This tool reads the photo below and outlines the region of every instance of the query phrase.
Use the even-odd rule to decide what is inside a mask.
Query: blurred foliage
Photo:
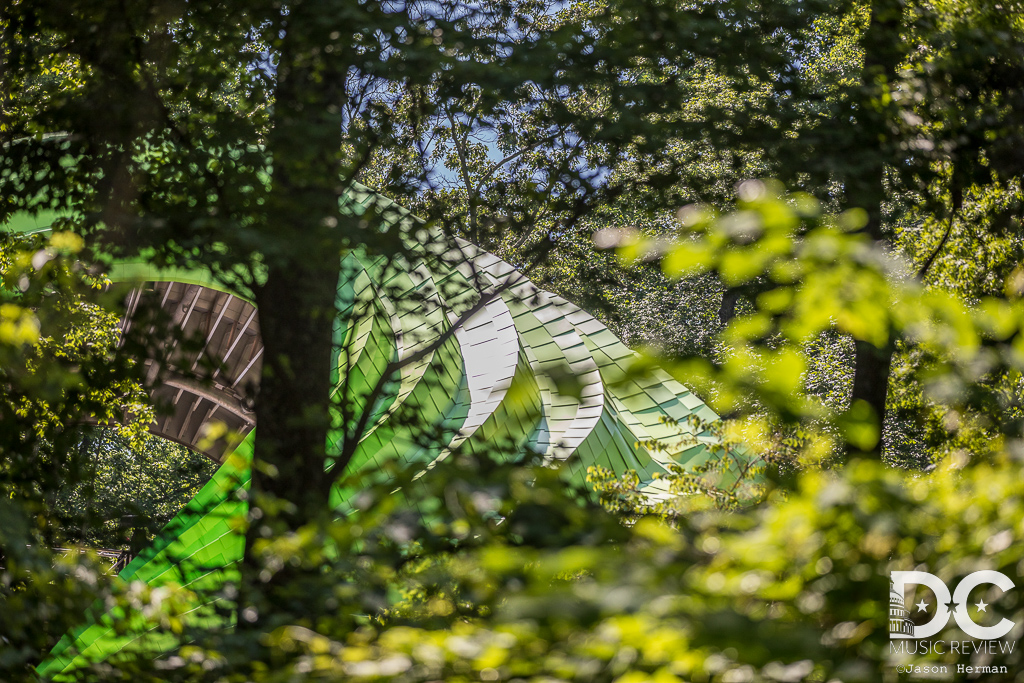
[[[750,308],[733,318],[718,336],[724,351],[719,362],[695,358],[677,360],[673,372],[707,392],[712,406],[732,418],[749,417],[742,429],[743,441],[756,450],[769,450],[773,424],[801,428],[802,457],[813,463],[832,456],[838,441],[869,453],[880,439],[878,417],[866,406],[836,404],[806,391],[806,377],[821,338],[835,334],[881,346],[898,337],[914,361],[900,379],[919,393],[929,416],[945,424],[945,439],[928,445],[933,459],[965,447],[978,456],[1020,443],[1022,421],[1017,401],[1020,373],[1020,325],[1024,312],[1010,280],[1002,292],[969,301],[914,278],[910,266],[891,251],[882,249],[861,231],[867,216],[857,208],[838,214],[826,213],[813,195],[786,192],[775,182],[747,181],[740,185],[735,210],[722,214],[710,206],[690,205],[678,211],[682,237],[676,242],[646,240],[634,231],[613,230],[602,239],[616,245],[623,261],[657,258],[670,278],[713,271],[729,287],[757,282],[760,292]]]
[[[799,452],[789,441],[780,438],[773,442],[763,438],[760,444],[771,443],[774,448],[754,452],[737,437],[738,422],[706,422],[692,415],[684,425],[663,416],[662,422],[678,430],[678,437],[673,439],[648,439],[638,443],[652,452],[673,453],[700,443],[707,449],[708,457],[704,462],[684,468],[677,464],[670,464],[666,473],[655,473],[654,478],[663,480],[667,484],[658,495],[640,492],[640,478],[632,469],[620,475],[600,465],[588,466],[587,481],[598,495],[602,505],[627,521],[646,515],[656,516],[670,523],[691,513],[708,509],[721,510],[737,510],[763,501],[773,488],[767,478],[769,474],[791,473],[800,465]]]
[[[78,681],[311,681],[315,680],[462,681],[859,681],[900,680],[891,667],[905,661],[889,654],[888,572],[915,568],[931,571],[951,585],[982,566],[1017,577],[1024,555],[1018,539],[1024,504],[1017,482],[1022,473],[1019,460],[1001,453],[987,462],[946,462],[930,474],[911,474],[871,460],[856,460],[837,471],[804,471],[780,488],[774,480],[763,504],[731,512],[694,508],[667,524],[655,515],[634,516],[626,526],[619,515],[589,501],[588,492],[565,486],[558,471],[529,460],[499,465],[483,456],[454,455],[414,482],[409,472],[393,472],[404,493],[396,496],[392,484],[367,486],[345,518],[319,522],[263,540],[257,550],[269,573],[304,571],[286,601],[249,606],[269,613],[259,628],[217,631],[181,629],[176,618],[153,613],[152,625],[185,644],[163,657],[124,656],[78,672]],[[1024,605],[1016,591],[1001,592],[981,586],[969,598],[990,602],[990,612],[977,620],[987,626],[1005,617],[1019,624],[1009,637],[1016,638],[1024,621]],[[1006,664],[1011,674],[985,680],[1017,680],[1021,652],[1004,655],[918,656],[915,664]],[[953,620],[939,637],[960,639]]]

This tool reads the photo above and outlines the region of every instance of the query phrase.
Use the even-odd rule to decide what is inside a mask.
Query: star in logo
[[[987,612],[987,606],[989,605],[982,600],[978,603],[976,603],[976,607],[979,612]]]
[[[918,613],[919,612],[926,611],[929,605],[929,603],[925,602],[922,598],[921,602],[916,604]]]

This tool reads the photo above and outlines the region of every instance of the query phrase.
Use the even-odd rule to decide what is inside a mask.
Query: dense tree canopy
[[[827,1],[393,2],[220,0],[139,2],[22,0],[0,8],[0,223],[17,214],[59,214],[50,234],[3,240],[0,310],[0,677],[22,681],[97,598],[179,643],[166,657],[123,657],[79,673],[81,680],[576,680],[867,681],[895,675],[887,646],[885,588],[889,571],[923,567],[951,582],[982,566],[1018,577],[1021,341],[1024,328],[1020,178],[1024,157],[1024,12],[1005,2]],[[458,235],[488,248],[552,290],[604,312],[630,342],[660,345],[664,362],[727,416],[720,459],[704,470],[673,473],[665,502],[637,496],[634,478],[594,469],[591,490],[569,485],[556,469],[524,452],[503,463],[461,452],[425,474],[386,469],[389,481],[346,468],[389,375],[372,388],[334,393],[330,374],[343,256],[356,250],[401,273],[417,260],[397,233],[429,235],[384,196],[406,204],[447,240]],[[86,425],[116,422],[130,452],[153,416],[137,360],[151,353],[144,335],[121,334],[117,299],[101,273],[110,256],[133,256],[163,267],[205,267],[258,305],[266,356],[255,406],[259,425],[248,517],[237,521],[247,547],[241,582],[218,595],[237,627],[212,632],[188,620],[189,591],[118,584],[87,558],[54,558],[47,549],[69,541],[113,545],[124,526],[111,509],[133,498],[149,532],[204,475],[201,466],[170,474],[183,490],[143,499],[114,496],[141,464],[98,459]],[[998,614],[1022,622],[1017,595],[977,592]],[[336,486],[365,490],[344,517],[328,505]],[[152,443],[141,451],[156,470],[169,462]],[[346,438],[332,450],[326,430],[340,418]],[[986,663],[932,652],[920,661]],[[354,207],[360,182],[381,193]],[[1009,681],[1020,671],[1018,651],[998,660],[1010,667]],[[399,305],[419,307],[430,294],[419,292]],[[482,298],[452,312],[455,322]]]

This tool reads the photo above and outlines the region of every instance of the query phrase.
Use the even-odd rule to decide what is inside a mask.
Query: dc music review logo
[[[917,639],[928,638],[940,632],[947,624],[951,615],[964,633],[979,640],[994,640],[1004,636],[1015,626],[1014,622],[1004,618],[994,626],[980,626],[969,616],[967,599],[971,591],[979,585],[993,584],[1005,592],[1015,587],[1013,581],[1001,573],[991,570],[981,570],[967,575],[956,587],[951,595],[947,586],[935,575],[920,571],[891,571],[889,631],[891,639]],[[916,625],[910,620],[908,611],[904,604],[905,587],[910,584],[925,586],[933,592],[937,601],[936,612],[932,619],[924,624]],[[973,605],[978,612],[986,612],[988,605],[983,600]],[[917,606],[921,612],[928,606],[923,599]]]

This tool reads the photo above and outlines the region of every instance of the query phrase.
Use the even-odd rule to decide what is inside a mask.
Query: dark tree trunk
[[[887,397],[893,350],[891,344],[881,348],[867,342],[858,340],[855,344],[854,378],[851,403],[858,400],[866,402],[872,409],[879,422],[879,429],[884,430],[886,412],[885,408]],[[879,442],[870,454],[880,458],[883,446],[880,432]]]
[[[878,245],[884,245],[890,237],[883,220],[882,205],[886,199],[885,172],[887,165],[897,163],[900,152],[892,137],[892,119],[895,115],[886,92],[893,80],[904,52],[900,33],[902,5],[898,0],[873,0],[870,22],[863,36],[864,66],[856,110],[851,110],[849,119],[855,127],[851,140],[855,144],[849,151],[851,158],[859,160],[859,172],[846,179],[846,194],[849,205],[866,209],[869,218],[863,230]],[[851,402],[861,400],[870,406],[878,420],[879,440],[873,448],[861,450],[847,444],[847,456],[864,455],[881,458],[886,415],[885,409],[894,345],[891,341],[881,348],[862,340],[855,340],[854,381]]]
[[[312,57],[314,46],[328,44],[319,3],[291,2],[281,20],[282,41],[279,52],[272,130],[266,144],[272,165],[272,183],[267,200],[266,223],[260,227],[260,250],[266,269],[266,280],[254,291],[265,352],[256,402],[256,443],[249,500],[251,521],[245,546],[243,603],[254,604],[257,594],[275,603],[295,577],[293,568],[268,573],[253,551],[257,538],[285,533],[328,516],[329,488],[324,471],[328,435],[333,331],[344,227],[340,213],[342,109],[338,101],[344,87],[344,68]],[[250,613],[245,621],[259,619]]]
[[[295,506],[295,515],[285,512],[285,520],[294,516],[292,527],[301,523],[327,504],[327,491],[324,486],[327,430],[330,424],[328,411],[332,354],[332,327],[335,316],[334,304],[338,284],[339,266],[325,263],[320,269],[304,268],[292,270],[281,267],[269,269],[266,283],[257,294],[261,334],[264,345],[264,360],[260,389],[256,401],[257,435],[255,460],[262,466],[253,469],[252,492],[271,494]]]

